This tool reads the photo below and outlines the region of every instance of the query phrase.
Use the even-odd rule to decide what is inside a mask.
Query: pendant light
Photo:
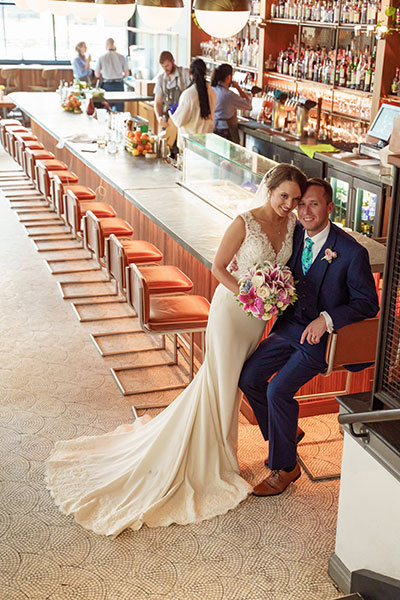
[[[95,4],[95,0],[66,0],[70,5],[71,9],[71,13],[76,17],[83,20],[89,20],[96,19],[98,15],[98,5]]]
[[[153,29],[164,30],[168,29],[174,25],[179,19],[184,9],[183,0],[137,0],[138,10],[139,16],[147,26]]]
[[[28,9],[29,9],[35,12],[43,12],[49,9],[49,0],[27,0],[26,2]]]
[[[124,24],[133,16],[136,6],[133,0],[95,0],[95,2],[98,7],[99,14],[103,16],[105,20],[109,23],[117,25]]]
[[[14,0],[14,4],[19,8],[26,10],[30,10],[27,0]]]
[[[49,7],[49,9],[51,13],[57,16],[66,16],[70,14],[71,12],[71,7],[68,1],[66,0],[50,0],[48,1]]]
[[[196,18],[201,28],[212,37],[221,38],[231,37],[243,29],[247,22],[250,14],[250,0],[195,0],[193,6]]]

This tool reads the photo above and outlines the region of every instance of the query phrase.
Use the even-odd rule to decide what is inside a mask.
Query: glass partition
[[[182,185],[225,214],[233,217],[260,204],[260,200],[256,198],[256,192],[265,173],[278,163],[214,134],[205,134],[194,136],[187,136],[184,140],[183,169]]]

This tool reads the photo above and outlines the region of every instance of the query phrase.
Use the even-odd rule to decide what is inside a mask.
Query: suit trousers
[[[243,391],[253,410],[264,438],[269,441],[269,466],[271,470],[281,469],[290,467],[296,463],[296,436],[299,408],[294,396],[301,387],[326,368],[326,363],[316,356],[307,352],[308,343],[301,344],[297,341],[290,339],[272,331],[266,339],[262,341],[251,357],[245,362],[239,381],[239,387]]]

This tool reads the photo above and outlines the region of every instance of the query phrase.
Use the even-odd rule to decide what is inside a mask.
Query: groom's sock
[[[296,466],[296,462],[293,466],[288,467],[281,469],[286,472],[291,472]]]

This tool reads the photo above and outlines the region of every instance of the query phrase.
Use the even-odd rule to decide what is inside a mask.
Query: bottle
[[[398,68],[396,68],[396,72],[391,85],[391,92],[393,95],[397,95],[399,90],[400,81],[399,80],[399,73],[400,69]]]
[[[273,1],[271,5],[271,12],[270,14],[271,18],[276,18],[277,16],[277,11],[278,7]]]
[[[396,27],[400,27],[400,4],[397,8],[396,12],[395,21]]]
[[[95,109],[92,97],[90,97],[87,107],[86,112],[88,116],[93,116],[95,111]]]

